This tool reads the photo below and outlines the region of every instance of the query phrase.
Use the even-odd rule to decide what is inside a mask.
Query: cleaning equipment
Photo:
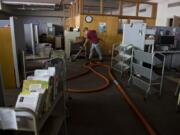
[[[149,134],[150,135],[157,135],[156,131],[155,131],[143,115],[137,107],[133,102],[131,98],[128,95],[123,88],[115,78],[112,73],[111,71],[111,67],[108,65],[104,64],[100,62],[88,62],[83,65],[88,70],[76,76],[74,76],[68,79],[69,80],[71,80],[77,78],[90,72],[91,71],[99,77],[103,79],[105,82],[105,84],[97,88],[84,90],[68,88],[67,92],[84,93],[88,93],[102,90],[107,87],[110,83],[109,79],[107,78],[103,75],[97,72],[94,68],[97,67],[103,67],[107,69],[108,69],[108,74],[111,79],[116,86],[119,92],[123,95],[124,99],[127,103],[131,109],[139,119],[140,121],[143,125]]]
[[[73,61],[77,59],[81,54],[81,53],[84,53],[84,57],[86,57],[86,47],[82,47],[82,45],[79,49],[79,51],[74,55],[72,55],[72,59]],[[83,52],[83,51],[84,51],[85,52]]]

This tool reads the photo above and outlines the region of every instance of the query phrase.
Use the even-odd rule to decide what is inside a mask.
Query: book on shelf
[[[36,112],[39,98],[39,94],[41,93],[37,92],[33,92],[27,93],[23,92],[21,93],[20,93],[16,102],[15,108],[27,108],[35,112]]]
[[[42,94],[44,93],[47,88],[48,90],[49,84],[49,82],[40,80],[24,80],[23,85],[22,91],[25,92],[25,91],[34,92],[38,92]]]
[[[0,129],[7,130],[16,130],[18,129],[17,125],[16,116],[14,109],[10,108],[0,108]]]
[[[52,76],[56,75],[55,74],[55,67],[48,67],[48,69],[36,69],[34,72],[34,76],[39,77]]]

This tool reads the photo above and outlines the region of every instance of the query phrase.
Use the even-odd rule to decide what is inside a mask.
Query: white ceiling
[[[15,2],[26,2],[41,3],[52,3],[57,5],[55,7],[43,6],[23,4],[21,3],[22,4],[12,5],[6,5],[13,9],[31,10],[39,9],[39,8],[43,10],[47,10],[47,8],[51,10],[60,10],[64,9],[62,7],[62,5],[66,5],[67,3],[69,5],[71,1],[75,1],[73,0],[2,0],[2,2],[10,1]],[[100,1],[101,0],[84,0],[84,3],[86,3],[86,5],[91,5],[95,4],[96,5],[97,3],[97,6]],[[107,3],[107,1],[109,6],[109,4],[112,5],[116,5],[117,7],[117,3],[114,1],[119,1],[117,0],[105,0],[103,1]],[[129,1],[137,1],[135,0],[128,0]],[[142,1],[149,1],[147,0],[139,0]],[[69,8],[67,7],[65,6],[65,8]],[[127,1],[125,0],[123,0],[125,1]]]
[[[35,2],[42,3],[40,2],[45,3],[53,3],[58,4],[62,1],[60,0],[1,0],[4,1],[11,1],[24,2]],[[61,0],[65,3],[69,3],[74,0]],[[98,1],[96,0],[84,0],[86,1],[90,1],[88,2],[94,1]],[[110,2],[114,0],[104,0],[106,1],[110,1]],[[135,0],[127,0],[130,1],[137,1]],[[147,0],[139,0],[142,1],[149,1]],[[155,1],[156,0],[154,0],[154,1]]]

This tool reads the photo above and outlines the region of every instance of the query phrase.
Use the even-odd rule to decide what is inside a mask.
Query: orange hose
[[[150,135],[157,135],[156,131],[155,131],[143,115],[137,107],[133,102],[131,98],[128,95],[123,88],[118,82],[112,74],[111,69],[112,68],[108,65],[103,64],[99,62],[94,62],[92,63],[86,63],[84,66],[84,67],[89,69],[88,71],[90,70],[95,74],[100,77],[106,82],[103,86],[99,86],[98,88],[83,90],[73,89],[68,89],[67,92],[92,92],[99,91],[105,88],[109,85],[109,80],[103,75],[94,70],[93,67],[97,67],[97,66],[106,68],[107,70],[108,68],[108,74],[116,86],[118,90],[123,96],[125,100],[129,106],[139,119],[140,121],[143,125],[147,131]]]
[[[110,83],[108,79],[103,75],[93,69],[93,67],[97,66],[96,64],[89,62],[91,63],[86,63],[82,66],[84,66],[84,68],[88,69],[88,70],[76,76],[74,76],[68,79],[69,80],[71,80],[86,74],[90,72],[88,71],[91,71],[96,75],[102,79],[103,79],[105,83],[102,85],[98,87],[89,89],[76,89],[68,88],[67,92],[83,93],[87,93],[96,92],[103,90],[108,87]]]

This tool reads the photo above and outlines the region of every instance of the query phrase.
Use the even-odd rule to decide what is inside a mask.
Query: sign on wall
[[[99,31],[100,33],[105,32],[106,32],[106,22],[100,22],[99,25]]]

